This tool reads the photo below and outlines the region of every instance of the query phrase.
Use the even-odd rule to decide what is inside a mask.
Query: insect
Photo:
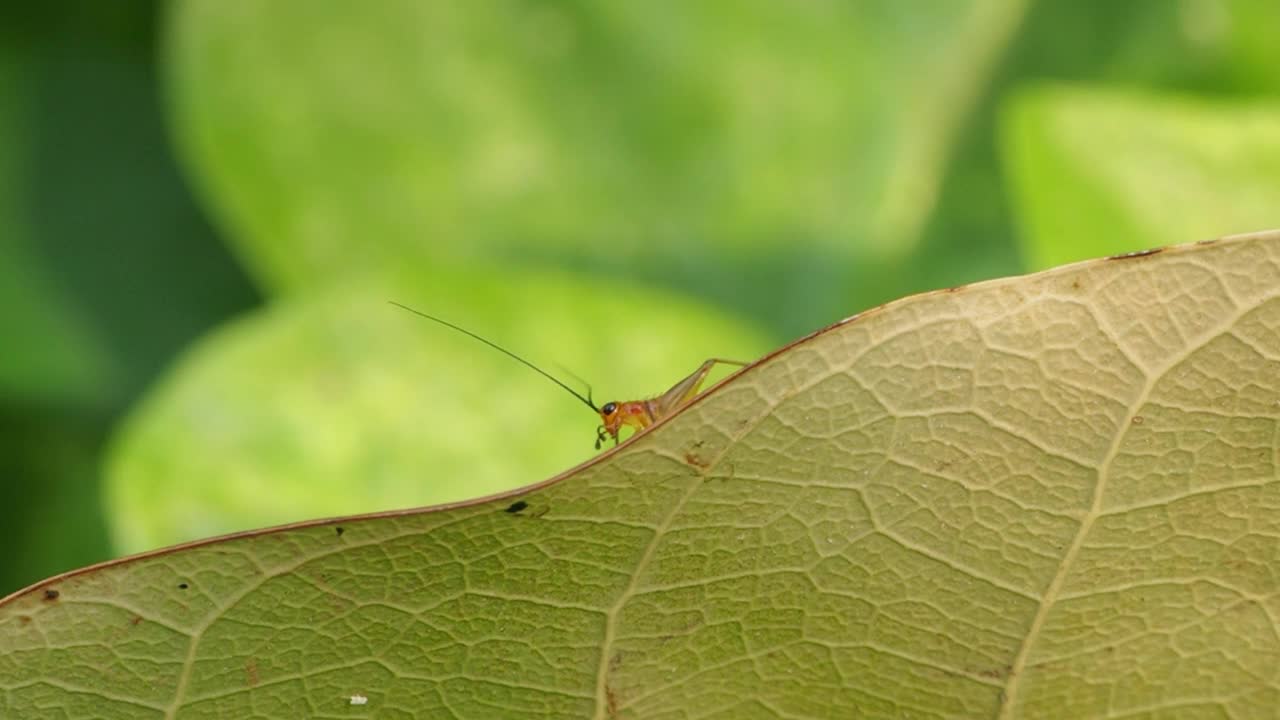
[[[660,396],[647,399],[627,401],[611,401],[599,406],[594,403],[589,385],[586,397],[559,379],[512,352],[481,336],[454,324],[391,300],[391,304],[464,334],[493,348],[540,374],[568,392],[599,415],[602,424],[597,428],[595,447],[598,451],[605,440],[611,436],[616,445],[619,441],[619,434],[623,427],[630,426],[639,431],[675,411],[697,396],[711,369],[718,364],[745,366],[744,362],[720,358],[712,358],[705,361],[692,373],[678,382]]]

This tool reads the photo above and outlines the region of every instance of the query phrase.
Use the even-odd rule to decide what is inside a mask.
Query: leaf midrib
[[[1010,720],[1017,701],[1021,678],[1026,668],[1028,659],[1048,616],[1059,598],[1066,579],[1095,521],[1102,515],[1102,502],[1109,478],[1110,469],[1132,425],[1132,420],[1146,404],[1158,382],[1195,352],[1230,329],[1244,316],[1256,309],[1255,304],[1244,308],[1237,306],[1236,312],[1224,322],[1200,333],[1198,338],[1185,344],[1184,349],[1162,367],[1145,373],[1147,381],[1127,409],[1120,426],[1099,465],[1091,505],[1082,518],[1078,529],[1053,578],[1047,587],[1035,614],[1007,675],[1007,682],[994,715],[997,720]],[[1117,347],[1122,346],[1111,327],[1104,330],[1115,339]]]

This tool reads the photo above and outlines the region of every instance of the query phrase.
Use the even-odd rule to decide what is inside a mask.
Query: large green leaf
[[[1082,258],[1194,239],[1222,231],[1244,232],[1275,226],[1280,202],[1280,104],[1273,102],[1224,102],[1182,97],[1156,96],[1106,89],[1044,87],[1023,94],[1010,104],[1003,133],[1004,155],[1013,178],[1018,210],[1026,231],[1024,249],[1032,267],[1040,268]]]
[[[0,603],[0,713],[7,717],[438,717],[1262,717],[1280,702],[1280,456],[1280,232],[1074,266],[1034,276],[917,296],[845,321],[766,358],[623,448],[560,478],[499,498],[460,506],[311,523],[150,554],[47,581]]]
[[[890,251],[912,243],[929,212],[957,125],[962,123],[1023,12],[1024,0],[954,2],[925,7],[888,0],[854,4],[559,2],[440,3],[388,0],[371,5],[303,0],[241,4],[211,0],[175,2],[169,53],[177,133],[192,170],[250,266],[273,292],[321,286],[359,270],[412,262],[427,273],[479,258],[550,258],[636,276],[695,265],[697,280],[745,303],[755,294],[741,266],[792,257],[798,244],[846,269],[857,248]],[[812,277],[778,276],[803,292]]]

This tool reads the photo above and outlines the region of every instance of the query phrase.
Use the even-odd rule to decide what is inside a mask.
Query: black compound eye
[[[617,411],[617,405],[613,402],[606,403],[601,409],[601,412],[606,415],[610,415]]]

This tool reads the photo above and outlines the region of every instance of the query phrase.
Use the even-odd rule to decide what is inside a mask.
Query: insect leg
[[[668,414],[689,401],[697,395],[710,370],[717,364],[725,364],[739,366],[746,366],[745,362],[720,358],[712,358],[705,361],[690,375],[683,379],[659,397],[650,402],[655,420]]]

